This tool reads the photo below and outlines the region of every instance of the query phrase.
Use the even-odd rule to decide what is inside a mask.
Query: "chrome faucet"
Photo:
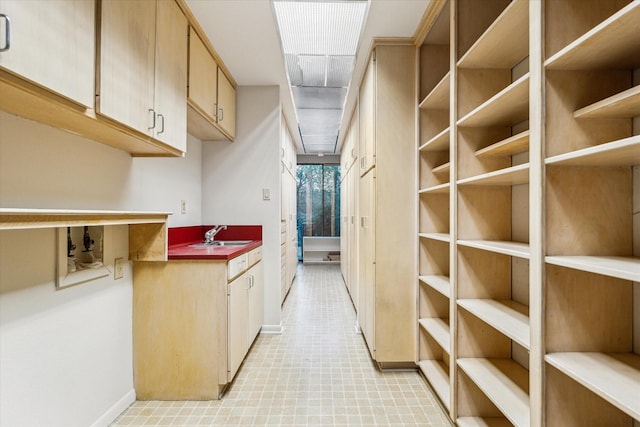
[[[221,231],[227,229],[227,225],[218,225],[209,230],[205,233],[205,244],[213,244],[214,242],[215,236]]]

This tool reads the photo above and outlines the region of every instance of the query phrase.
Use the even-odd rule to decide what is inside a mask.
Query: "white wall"
[[[59,291],[55,291],[55,245],[54,230],[0,231],[0,426],[74,426],[107,425],[134,400],[132,356],[132,283],[131,264],[126,265],[124,278],[116,281],[109,277]],[[132,158],[126,153],[68,133],[0,112],[0,206],[7,208],[48,208],[176,211],[169,219],[169,226],[201,225],[201,142],[189,136],[186,158]],[[127,231],[125,227],[114,227],[115,256],[127,257]],[[180,214],[180,200],[187,201],[187,215]]]
[[[237,123],[236,138],[233,143],[217,142],[203,142],[202,150],[203,206],[203,224],[246,224],[263,225],[263,255],[265,291],[263,328],[268,331],[278,331],[281,326],[280,299],[280,210],[281,206],[280,165],[280,124],[281,110],[278,86],[261,86],[257,87],[239,87],[237,93]],[[272,198],[266,202],[263,197],[263,188],[269,188]]]

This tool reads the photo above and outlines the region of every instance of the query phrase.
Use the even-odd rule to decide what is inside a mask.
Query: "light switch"
[[[268,188],[263,188],[263,200],[270,200],[270,189]]]

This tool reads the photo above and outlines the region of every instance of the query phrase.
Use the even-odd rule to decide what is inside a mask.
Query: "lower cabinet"
[[[232,381],[262,325],[263,311],[263,269],[261,259],[261,248],[257,248],[248,253],[230,261],[194,260],[179,260],[164,262],[135,262],[133,274],[133,343],[134,381],[137,400],[209,400],[218,399],[228,383]]]
[[[263,292],[262,263],[259,262],[228,284],[228,320],[227,337],[228,365],[227,380],[231,383],[251,345],[261,329],[263,314]]]

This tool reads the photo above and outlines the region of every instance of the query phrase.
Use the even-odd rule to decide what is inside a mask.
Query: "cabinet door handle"
[[[149,110],[148,108],[148,112],[152,113],[152,125],[147,129],[151,130],[155,129],[156,125],[156,115],[157,117],[155,110],[150,108]]]
[[[160,114],[158,114],[158,117],[161,118],[161,130],[157,133],[159,134],[163,133],[165,130],[165,119],[164,115]]]
[[[5,44],[4,46],[0,48],[0,52],[4,52],[9,50],[10,48],[10,17],[4,14],[0,14],[0,18],[5,20]]]
[[[224,112],[223,108],[219,108],[219,120],[220,122],[223,121],[224,117]]]

